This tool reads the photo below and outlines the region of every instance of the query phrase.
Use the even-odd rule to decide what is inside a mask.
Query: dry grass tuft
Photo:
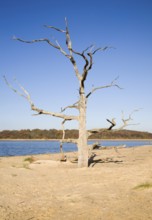
[[[152,183],[148,182],[147,182],[140,184],[133,188],[136,189],[147,189],[152,188]]]
[[[33,163],[35,160],[36,159],[32,156],[25,158],[24,161],[25,162]]]

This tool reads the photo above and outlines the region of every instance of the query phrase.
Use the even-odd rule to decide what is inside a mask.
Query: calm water
[[[60,150],[60,142],[58,141],[0,141],[0,156],[6,156],[25,155],[42,154],[49,153],[58,153]],[[111,141],[108,140],[104,141],[97,141],[103,146],[119,146],[126,145],[126,147],[140,146],[145,145],[152,145],[152,141],[131,141],[133,140],[127,141]],[[66,152],[75,151],[77,150],[77,148],[75,144],[64,144],[63,146],[63,150]],[[93,141],[89,141],[89,144],[93,143]]]

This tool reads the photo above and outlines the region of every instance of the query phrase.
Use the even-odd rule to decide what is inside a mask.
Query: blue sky
[[[81,51],[93,43],[98,47],[103,46],[112,46],[116,48],[101,52],[96,53],[94,57],[94,65],[90,72],[87,80],[86,91],[90,91],[92,85],[99,86],[109,84],[115,77],[119,75],[118,83],[123,89],[112,88],[99,91],[93,94],[88,101],[87,116],[87,129],[107,127],[106,117],[110,119],[115,117],[119,126],[121,122],[121,111],[124,111],[126,118],[134,109],[143,108],[133,115],[134,123],[141,123],[137,125],[128,127],[130,129],[152,132],[152,104],[151,100],[152,88],[152,0],[96,0],[92,1],[84,0],[71,1],[67,0],[25,0],[0,0],[0,101],[1,105],[0,112],[0,130],[11,129],[32,129],[36,128],[45,129],[49,129],[53,128],[60,129],[61,120],[59,119],[47,116],[33,116],[28,103],[22,98],[11,91],[4,82],[2,76],[6,75],[8,81],[18,88],[12,79],[16,78],[31,94],[32,99],[37,106],[46,110],[55,111],[60,111],[61,107],[74,103],[78,97],[78,83],[74,73],[73,68],[68,60],[61,54],[53,48],[44,43],[26,44],[12,40],[13,35],[28,40],[43,38],[58,39],[61,45],[65,45],[64,35],[43,27],[45,24],[55,26],[64,29],[65,25],[64,18],[67,17],[74,50]],[[66,128],[77,128],[77,124],[73,122],[66,123]],[[82,63],[78,58],[79,69],[83,68]]]

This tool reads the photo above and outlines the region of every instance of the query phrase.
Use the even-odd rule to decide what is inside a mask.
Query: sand
[[[60,154],[40,155],[35,155],[33,158],[34,162],[30,163],[24,160],[30,156],[7,157],[0,157],[0,220],[87,220],[147,220],[152,219],[152,146],[144,146],[140,147],[115,149],[115,148],[94,151],[98,155],[93,159],[97,160],[88,168],[77,168],[77,163],[70,163],[76,157],[76,153],[67,153],[68,162],[59,162]],[[144,187],[139,187],[142,183]]]

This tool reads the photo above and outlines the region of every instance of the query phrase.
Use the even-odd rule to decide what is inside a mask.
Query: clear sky
[[[152,0],[72,0],[0,0],[0,106],[0,130],[11,129],[32,129],[37,128],[44,129],[61,128],[59,119],[44,115],[40,116],[33,116],[27,101],[11,91],[5,83],[2,76],[6,75],[8,81],[18,88],[12,79],[16,78],[30,93],[33,101],[37,106],[46,110],[55,111],[60,111],[61,107],[64,107],[77,101],[78,95],[78,83],[74,73],[73,68],[68,60],[56,50],[45,43],[26,44],[12,40],[13,35],[28,40],[43,38],[58,39],[61,45],[65,46],[64,35],[43,27],[45,24],[55,26],[64,29],[65,25],[64,18],[67,17],[69,24],[69,28],[74,49],[80,52],[88,46],[94,43],[97,47],[104,46],[112,46],[116,48],[101,52],[96,53],[94,57],[94,65],[88,76],[86,90],[89,92],[93,85],[98,86],[109,84],[115,77],[119,75],[118,83],[124,89],[111,88],[98,91],[91,96],[88,102],[87,115],[87,123],[88,129],[95,128],[100,128],[109,126],[105,119],[115,117],[118,124],[121,122],[121,111],[124,111],[126,118],[134,109],[143,108],[133,115],[133,123],[141,123],[137,125],[128,127],[130,129],[152,132],[152,103],[151,99],[152,91]],[[66,128],[77,128],[77,124],[70,122],[66,124]],[[82,62],[78,59],[79,69],[83,68]]]

